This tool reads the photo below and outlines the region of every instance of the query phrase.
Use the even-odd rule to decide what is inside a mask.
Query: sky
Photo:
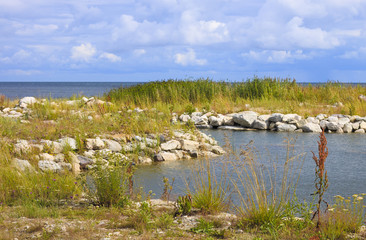
[[[294,78],[299,82],[318,82],[333,81],[366,83],[366,0],[191,0],[13,0],[0,0],[0,81],[132,81],[151,81],[167,79],[186,79],[209,78],[216,80],[239,81],[258,76],[288,78]]]

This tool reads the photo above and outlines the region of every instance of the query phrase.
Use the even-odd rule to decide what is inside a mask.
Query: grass
[[[130,107],[138,106],[144,108],[150,108],[158,106],[163,106],[167,107],[172,111],[181,113],[186,112],[192,112],[195,108],[215,111],[221,113],[228,113],[242,110],[246,110],[245,104],[249,104],[252,109],[256,109],[260,112],[267,110],[274,112],[291,113],[297,113],[301,115],[316,115],[320,113],[330,114],[334,113],[366,115],[366,103],[358,98],[360,94],[366,95],[366,88],[359,85],[355,86],[334,82],[330,82],[320,85],[298,85],[294,79],[266,78],[253,77],[253,78],[240,82],[218,82],[208,79],[184,80],[170,80],[155,82],[151,82],[127,88],[112,89],[105,97],[113,102],[122,103]],[[344,105],[343,106],[333,107],[330,106],[340,102]]]

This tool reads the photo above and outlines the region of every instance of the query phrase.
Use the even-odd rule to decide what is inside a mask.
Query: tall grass
[[[340,111],[345,114],[366,114],[366,104],[357,98],[361,94],[366,94],[366,87],[342,84],[335,82],[329,82],[319,85],[298,85],[294,79],[268,78],[270,77],[262,78],[254,77],[245,81],[237,82],[226,82],[222,81],[218,82],[209,79],[185,80],[170,80],[155,82],[151,82],[127,88],[120,88],[111,90],[107,95],[107,99],[125,104],[129,106],[152,107],[159,103],[168,105],[171,110],[182,112],[186,110],[188,106],[198,107],[225,113],[236,109],[241,110],[245,109],[244,103],[249,103],[254,107],[262,107],[264,103],[271,103],[270,106],[276,110],[282,110],[282,112],[290,112],[303,113],[302,110],[309,114],[319,112],[319,105],[324,113],[330,113]],[[334,105],[335,103],[342,102],[343,106],[336,108],[330,108],[325,105]],[[278,104],[273,105],[277,100]]]

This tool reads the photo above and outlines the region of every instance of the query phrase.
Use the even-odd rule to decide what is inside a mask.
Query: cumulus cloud
[[[120,57],[116,55],[111,53],[103,52],[100,56],[100,58],[106,59],[110,61],[111,62],[120,62],[122,60],[121,57]]]
[[[82,45],[72,47],[71,52],[71,58],[75,60],[80,61],[89,62],[93,57],[96,53],[96,49],[93,45],[89,43],[84,43],[86,44],[80,44]]]
[[[54,24],[43,25],[35,24],[34,25],[28,26],[22,28],[17,30],[15,33],[18,35],[25,36],[29,36],[43,34],[49,34],[57,30],[58,28],[58,26]]]
[[[304,54],[302,50],[291,51],[283,50],[271,50],[255,51],[251,50],[251,51],[241,54],[244,58],[252,60],[261,62],[274,63],[290,63],[294,61],[295,60],[300,60],[309,59],[312,57],[311,54]]]
[[[204,65],[208,62],[207,61],[206,59],[198,59],[197,60],[195,51],[192,49],[188,49],[188,52],[184,53],[178,53],[174,55],[175,63],[178,64],[185,66],[190,65]]]
[[[135,49],[133,52],[134,55],[137,56],[141,56],[145,54],[146,54],[146,50],[144,49]]]

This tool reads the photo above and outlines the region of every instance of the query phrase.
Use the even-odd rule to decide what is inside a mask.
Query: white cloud
[[[291,63],[295,61],[293,60],[298,60],[309,59],[312,57],[311,54],[304,54],[302,50],[291,51],[283,50],[270,50],[254,51],[250,51],[242,54],[243,57],[252,60],[261,62],[274,63]]]
[[[13,57],[11,58],[18,60],[20,60],[30,57],[31,54],[29,54],[31,53],[22,49],[18,51],[13,55]]]
[[[145,54],[146,54],[146,50],[144,49],[135,49],[133,52],[134,55],[137,56],[141,56]]]
[[[106,59],[110,61],[111,62],[120,62],[122,60],[121,57],[120,57],[116,55],[111,53],[103,52],[100,56],[100,58]]]
[[[25,27],[17,30],[15,33],[18,35],[25,36],[29,36],[43,34],[48,34],[52,33],[58,29],[58,26],[54,24],[43,25],[35,24],[34,25]]]
[[[198,59],[197,60],[195,51],[193,49],[189,49],[188,52],[184,53],[178,53],[174,55],[175,61],[175,63],[185,66],[190,65],[205,65],[207,62],[207,60],[203,59]]]
[[[42,72],[38,70],[25,70],[19,69],[16,69],[12,70],[8,70],[7,73],[11,75],[17,75],[28,76],[37,74],[41,74]]]
[[[80,44],[82,45],[72,47],[71,52],[72,55],[71,56],[72,59],[80,61],[89,62],[93,57],[96,53],[96,49],[93,45],[89,43],[84,43],[86,44]]]
[[[228,41],[230,38],[228,29],[225,23],[220,22],[215,20],[206,21],[202,20],[197,21],[197,14],[193,12],[189,11],[182,12],[181,21],[181,31],[183,35],[186,42],[190,44],[197,44],[208,45],[214,43],[218,43]]]

